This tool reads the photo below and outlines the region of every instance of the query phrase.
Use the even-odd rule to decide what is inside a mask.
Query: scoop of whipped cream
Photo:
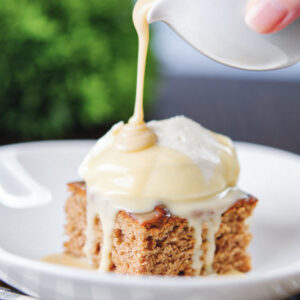
[[[131,202],[136,204],[131,207],[125,207],[129,209],[133,207],[137,210],[141,199],[152,199],[174,201],[190,201],[212,196],[223,191],[227,188],[236,185],[239,173],[239,166],[235,151],[231,140],[224,136],[211,132],[192,120],[182,116],[179,116],[165,120],[148,122],[147,126],[156,134],[157,140],[155,146],[136,152],[122,152],[114,146],[118,133],[124,124],[122,122],[115,125],[105,136],[100,139],[88,154],[79,168],[80,175],[86,182],[89,189],[102,194],[105,198],[126,199],[123,206],[131,206]]]
[[[209,182],[218,167],[222,169],[222,175],[229,186],[234,186],[237,181],[239,173],[239,165],[233,144],[231,139],[223,135],[215,133],[205,128],[198,123],[190,119],[183,116],[177,116],[172,118],[160,121],[150,121],[147,125],[154,131],[158,138],[158,144],[162,146],[171,148],[186,155],[200,168],[203,175]]]

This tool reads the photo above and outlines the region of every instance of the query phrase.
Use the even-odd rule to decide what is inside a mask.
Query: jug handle
[[[24,168],[19,162],[15,151],[10,149],[8,150],[1,151],[0,158],[0,204],[12,208],[24,208],[45,205],[51,201],[51,194],[49,190],[42,186],[32,178]]]

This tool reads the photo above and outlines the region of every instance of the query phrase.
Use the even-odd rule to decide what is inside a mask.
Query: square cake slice
[[[116,217],[113,233],[113,241],[110,270],[119,273],[153,275],[166,275],[173,276],[180,275],[193,276],[198,275],[193,268],[193,256],[195,243],[194,234],[194,228],[189,225],[187,220],[170,214],[167,208],[162,206],[157,206],[154,211],[147,214],[134,214],[123,211],[119,211]],[[222,274],[232,271],[247,272],[251,269],[251,260],[247,250],[251,237],[246,220],[250,217],[258,199],[248,196],[237,201],[227,210],[222,214],[221,223],[217,232],[214,236],[214,251],[211,265],[202,264],[200,274],[204,275],[212,272]],[[86,240],[86,190],[84,182],[75,182],[68,185],[71,195],[67,200],[65,208],[67,219],[65,229],[69,240],[64,244],[66,253],[78,257],[84,257],[84,247]],[[95,267],[99,267],[101,252],[102,231],[100,218],[96,217],[94,221],[94,228],[93,257],[92,261]],[[207,254],[210,244],[208,236],[208,231],[205,224],[203,224],[202,233],[201,255],[199,260],[204,262],[204,258]]]

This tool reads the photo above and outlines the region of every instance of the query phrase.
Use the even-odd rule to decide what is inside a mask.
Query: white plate
[[[44,300],[90,299],[105,300],[136,299],[140,300],[161,299],[183,299],[187,300],[206,299],[282,299],[300,291],[300,157],[290,153],[262,146],[243,143],[236,143],[241,166],[240,186],[258,197],[260,201],[254,215],[252,226],[254,237],[250,250],[253,257],[253,271],[242,277],[190,278],[174,278],[117,276],[113,274],[100,274],[95,271],[87,271],[47,264],[37,261],[40,257],[62,251],[64,218],[63,207],[67,194],[65,183],[78,179],[77,172],[78,165],[92,144],[92,141],[62,141],[60,142],[40,142],[0,147],[0,158],[8,153],[14,153],[24,172],[28,172],[33,179],[50,190],[53,197],[51,201],[41,201],[39,206],[29,206],[25,208],[10,207],[0,203],[0,278],[21,290],[40,297]],[[0,184],[6,180],[0,171]]]

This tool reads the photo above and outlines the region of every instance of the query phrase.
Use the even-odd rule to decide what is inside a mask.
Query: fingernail
[[[288,13],[288,9],[278,0],[259,0],[261,1],[255,1],[254,5],[250,5],[250,6],[246,13],[246,18],[245,20],[247,25],[252,29],[260,33],[266,33],[270,32],[281,23]]]

